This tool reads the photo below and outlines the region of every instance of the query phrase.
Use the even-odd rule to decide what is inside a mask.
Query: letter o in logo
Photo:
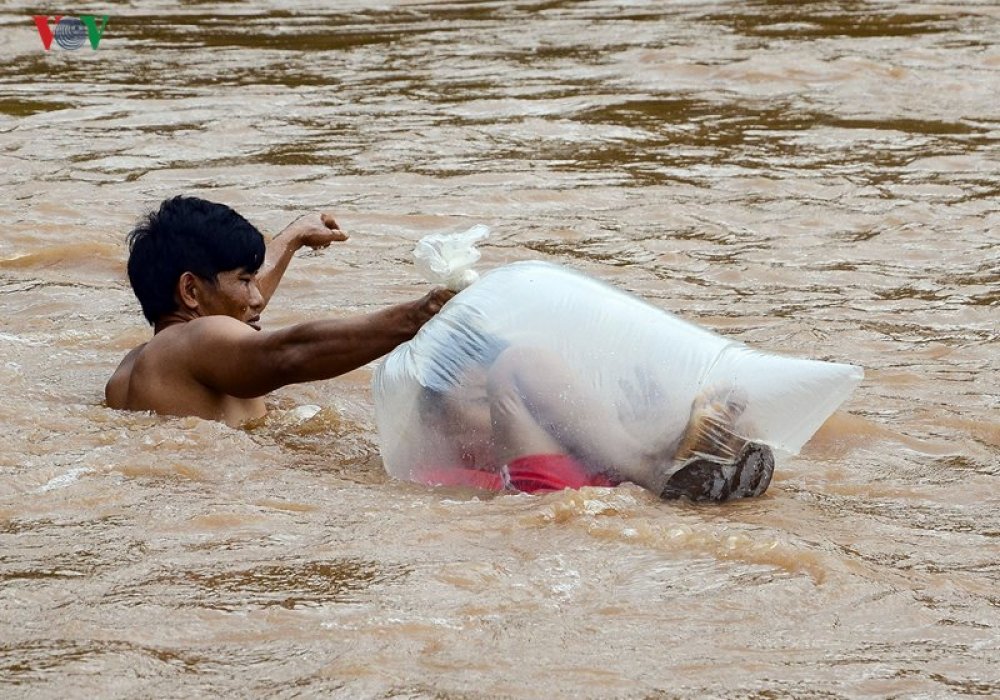
[[[56,26],[54,34],[55,41],[64,49],[69,50],[76,50],[82,47],[87,38],[87,31],[83,22],[77,18],[67,17],[60,20]]]

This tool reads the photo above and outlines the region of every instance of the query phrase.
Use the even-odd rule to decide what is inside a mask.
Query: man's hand
[[[449,300],[454,297],[456,293],[443,287],[436,287],[429,292],[423,297],[415,302],[415,319],[419,328],[436,315]]]
[[[331,214],[323,212],[304,215],[290,224],[267,245],[264,263],[257,273],[258,286],[266,303],[270,300],[295,252],[305,245],[315,249],[328,247],[332,241],[344,241],[349,238],[339,227]]]
[[[279,237],[289,236],[289,240],[295,241],[295,247],[307,246],[313,249],[327,248],[334,241],[347,241],[349,236],[340,229],[332,214],[324,212],[304,215],[293,222],[280,233]]]

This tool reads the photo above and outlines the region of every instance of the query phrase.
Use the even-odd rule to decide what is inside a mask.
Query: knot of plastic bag
[[[426,236],[419,241],[413,251],[416,266],[421,275],[429,282],[443,285],[453,291],[461,291],[476,281],[480,277],[471,267],[480,259],[481,255],[475,244],[489,236],[490,230],[487,226],[480,224],[458,233],[434,234]]]

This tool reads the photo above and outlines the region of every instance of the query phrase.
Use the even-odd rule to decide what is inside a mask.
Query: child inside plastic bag
[[[373,375],[375,414],[384,465],[392,476],[422,483],[533,491],[634,482],[661,496],[719,501],[762,494],[768,487],[776,463],[772,449],[794,455],[864,377],[860,367],[760,352],[681,319],[623,291],[566,268],[542,262],[521,262],[494,269],[456,296],[411,340],[389,354]]]
[[[732,430],[745,405],[734,391],[717,390],[699,396],[693,405],[688,426],[679,443],[647,447],[629,434],[617,416],[576,378],[556,355],[541,348],[512,347],[495,338],[487,340],[465,368],[454,368],[453,382],[438,380],[435,387],[425,387],[420,407],[430,434],[438,433],[446,443],[455,446],[453,466],[426,467],[420,470],[424,482],[439,485],[463,485],[494,489],[507,488],[531,493],[587,486],[613,486],[629,480],[668,498],[688,497],[694,500],[724,500],[761,495],[768,488],[775,465],[771,449],[739,437]]]

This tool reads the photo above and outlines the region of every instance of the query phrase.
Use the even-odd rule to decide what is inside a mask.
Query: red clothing
[[[568,489],[578,489],[585,486],[615,486],[619,483],[601,475],[589,474],[584,466],[569,456],[561,454],[542,454],[519,457],[509,463],[507,469],[511,487],[525,493],[535,493]],[[502,490],[504,486],[503,475],[499,473],[456,467],[436,467],[422,470],[421,481],[429,485],[464,486],[490,490]]]

